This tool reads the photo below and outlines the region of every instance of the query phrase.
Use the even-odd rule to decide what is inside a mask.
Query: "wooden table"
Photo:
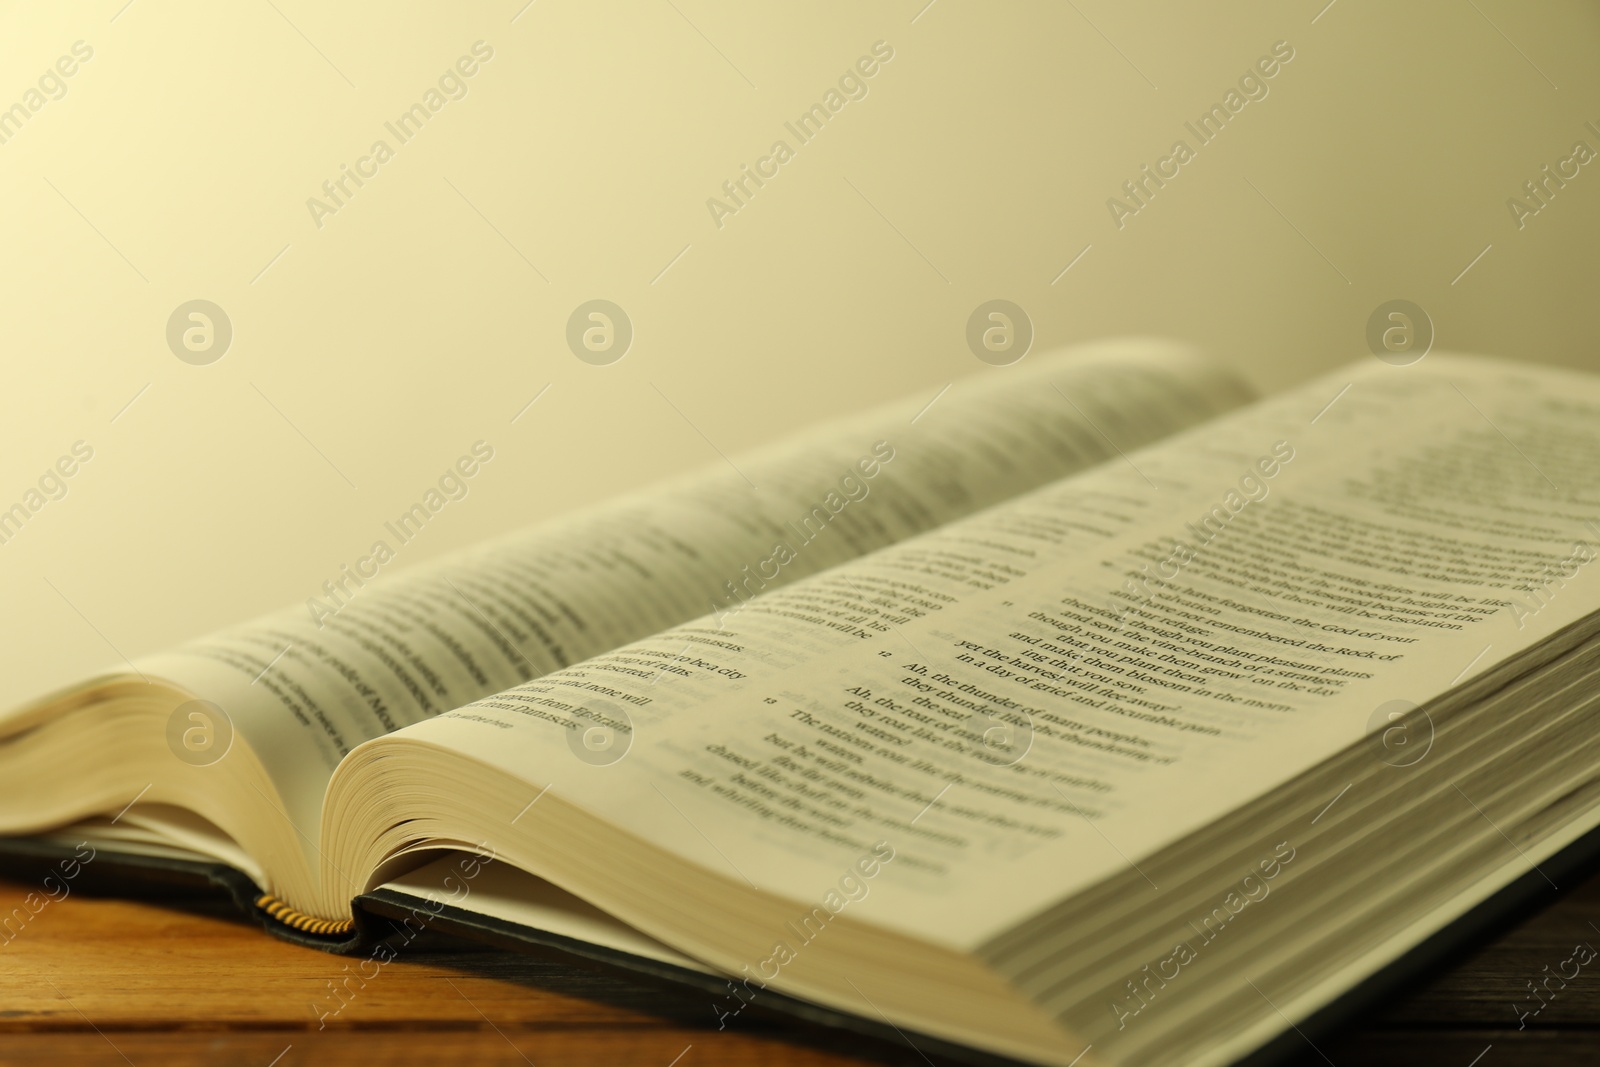
[[[742,1019],[719,1033],[709,1004],[563,964],[420,939],[320,1030],[315,1003],[330,1004],[328,982],[341,977],[345,960],[274,940],[218,903],[188,902],[182,909],[76,894],[43,908],[9,943],[0,934],[0,1064],[181,1066],[219,1063],[282,1067],[318,1064],[636,1064],[645,1067],[703,1067],[714,1064],[925,1064],[912,1047],[870,1045],[857,1038],[780,1021]],[[1600,946],[1600,876],[1595,876],[1343,1034],[1316,1036],[1293,1067],[1372,1065],[1503,1067],[1600,1062],[1600,961],[1590,964],[1520,1032],[1514,1003],[1534,1005],[1525,983],[1567,958],[1578,941]],[[8,914],[32,887],[0,881],[0,915]]]

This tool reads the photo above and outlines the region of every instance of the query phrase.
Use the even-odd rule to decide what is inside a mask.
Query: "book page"
[[[305,604],[139,662],[144,674],[176,682],[220,711],[261,756],[290,809],[285,814],[313,850],[327,776],[354,745],[708,612],[738,613],[750,597],[928,529],[1205,419],[1247,399],[1242,385],[1186,350],[1158,342],[1130,340],[1038,360],[817,430],[746,459],[719,463],[706,472],[409,572],[365,576],[351,570]],[[618,662],[614,669],[637,683],[654,673]],[[389,545],[379,542],[370,554],[375,571]],[[489,462],[493,452],[480,449],[464,463]]]
[[[1600,478],[1590,435],[1600,413],[1600,385],[1578,376],[1437,356],[1425,366],[1362,368],[1324,380],[748,603],[496,695],[406,731],[527,778],[530,798],[543,788],[729,878],[791,899],[814,900],[854,858],[886,841],[896,857],[871,897],[851,907],[853,917],[966,950],[1065,896],[1131,864],[1364,736],[1387,700],[1423,701],[1588,612],[1600,599],[1600,581],[1584,570],[1600,543]]]
[[[710,973],[702,964],[630,928],[586,902],[503,863],[463,863],[459,854],[448,854],[377,888],[426,901],[428,906],[419,908],[420,914],[434,914],[451,905],[537,931],[577,946],[598,946],[610,953],[640,958],[684,970]],[[477,872],[476,877],[467,879],[463,870]]]

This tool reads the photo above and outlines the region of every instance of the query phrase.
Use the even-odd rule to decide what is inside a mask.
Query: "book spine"
[[[255,906],[274,920],[299,932],[316,936],[347,937],[354,931],[354,919],[333,920],[320,918],[297,911],[270,894],[263,894],[255,899]]]

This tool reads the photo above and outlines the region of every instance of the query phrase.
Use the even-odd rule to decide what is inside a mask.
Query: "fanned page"
[[[1005,932],[1361,740],[1392,700],[1426,701],[1581,618],[1600,597],[1593,574],[1600,490],[1592,428],[1600,422],[1600,383],[1585,376],[1437,355],[1421,366],[1351,369],[786,588],[450,712],[356,751],[330,792],[330,820],[345,796],[390,819],[438,815],[412,808],[384,759],[424,745],[524,784],[499,810],[484,810],[470,831],[506,857],[603,906],[649,934],[736,973],[749,967],[806,996],[768,937],[732,947],[712,936],[723,908],[663,909],[648,857],[664,853],[724,880],[728,909],[748,889],[790,901],[798,917],[824,902],[859,930],[870,926],[980,957]],[[637,843],[568,855],[540,838],[563,807],[596,816]],[[363,845],[351,840],[336,853],[349,861]],[[852,873],[870,859],[871,885]]]
[[[734,613],[753,590],[777,587],[935,526],[1208,418],[1248,400],[1247,387],[1188,349],[1158,341],[1130,340],[1087,346],[949,385],[946,390],[838,422],[732,463],[411,571],[367,579],[352,573],[305,604],[137,662],[143,676],[170,682],[220,708],[270,776],[311,871],[321,863],[316,842],[327,778],[347,751],[369,739],[716,609]],[[203,786],[175,790],[158,780],[143,801],[182,803]],[[648,671],[622,658],[611,667],[619,682],[643,682]],[[230,824],[223,829],[243,842],[249,828]],[[702,660],[686,655],[682,671]],[[481,448],[470,462],[488,461]]]

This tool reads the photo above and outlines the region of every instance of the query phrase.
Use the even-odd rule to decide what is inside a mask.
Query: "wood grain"
[[[420,938],[396,961],[341,1002],[329,989],[344,976],[346,960],[271,939],[220,905],[185,901],[181,909],[77,893],[43,908],[9,938],[0,932],[0,1066],[16,1064],[255,1064],[259,1067],[363,1063],[605,1064],[692,1067],[724,1064],[825,1065],[939,1062],[909,1045],[886,1045],[785,1021],[743,1017],[719,1032],[709,1002],[559,963]],[[1600,943],[1600,878],[1596,876],[1341,1033],[1311,1036],[1294,1066],[1355,1064],[1466,1067],[1487,1048],[1479,1067],[1588,1062],[1600,1047],[1600,960],[1584,969],[1518,1029],[1518,1010],[1537,1006],[1527,986],[1570,955],[1577,942]],[[10,913],[34,887],[0,881],[0,915]]]

